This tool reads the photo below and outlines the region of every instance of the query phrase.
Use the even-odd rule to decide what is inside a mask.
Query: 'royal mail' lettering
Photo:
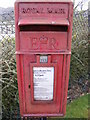
[[[46,12],[43,8],[21,8],[21,12],[24,14],[34,14],[38,13],[41,14],[45,13],[50,14],[65,14],[65,9],[63,8],[46,8]]]

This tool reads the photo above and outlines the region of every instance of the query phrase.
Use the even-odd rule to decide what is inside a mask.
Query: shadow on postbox
[[[42,116],[64,116],[66,111],[67,95],[68,86],[69,74],[70,63],[71,49],[72,28],[73,10],[73,3],[69,0],[60,0],[54,1],[48,0],[44,1],[30,0],[17,0],[15,3],[15,18],[16,50],[17,73],[18,85],[19,96],[20,112],[22,117],[29,116],[29,117]]]

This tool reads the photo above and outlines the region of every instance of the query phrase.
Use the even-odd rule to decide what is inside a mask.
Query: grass
[[[66,114],[65,118],[88,118],[88,95],[85,95],[75,100],[69,104],[67,105]]]
[[[79,98],[73,101],[69,104],[67,106],[66,110],[66,114],[64,118],[88,118],[88,107],[89,109],[88,102],[88,95],[83,95],[85,96],[82,96]],[[47,120],[58,120],[61,118],[50,118]]]

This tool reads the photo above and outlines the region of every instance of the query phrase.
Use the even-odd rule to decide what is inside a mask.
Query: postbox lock
[[[31,85],[28,85],[29,90],[31,87]]]

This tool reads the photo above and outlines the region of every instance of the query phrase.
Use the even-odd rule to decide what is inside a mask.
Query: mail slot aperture
[[[37,32],[41,31],[39,32],[44,31],[42,32],[47,31],[52,31],[56,32],[54,31],[58,32],[62,31],[63,32],[67,32],[68,30],[68,26],[66,25],[39,25],[35,24],[37,25],[21,25],[20,27],[20,31],[23,31],[21,32],[26,31],[34,31],[32,32],[36,31],[34,32],[39,31]]]

